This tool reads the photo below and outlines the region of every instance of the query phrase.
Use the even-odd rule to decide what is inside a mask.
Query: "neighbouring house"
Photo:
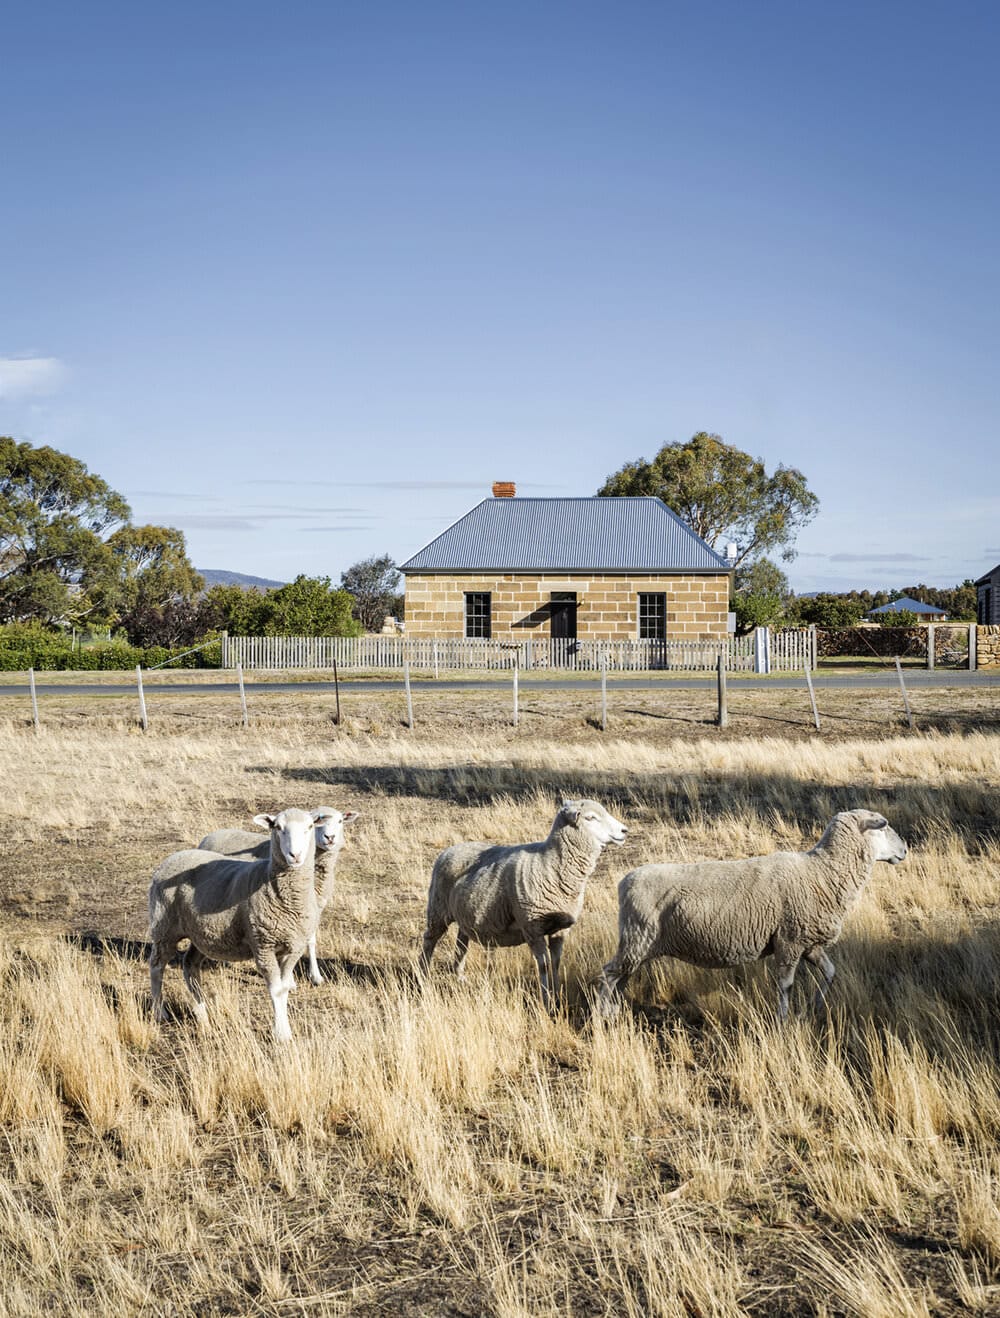
[[[647,640],[725,637],[731,580],[729,565],[657,497],[518,498],[513,483],[497,482],[492,494],[400,566],[406,581],[406,635],[515,641],[529,638]]]
[[[909,597],[906,596],[869,611],[865,616],[870,619],[878,620],[885,615],[903,612],[913,612],[921,622],[939,622],[947,620],[947,613],[936,606],[929,605]]]
[[[1000,563],[992,571],[979,578],[975,583],[977,595],[977,621],[981,626],[1000,625]]]

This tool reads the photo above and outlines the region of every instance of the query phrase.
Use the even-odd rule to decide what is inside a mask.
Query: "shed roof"
[[[729,565],[657,497],[590,497],[572,498],[496,497],[485,499],[402,565],[402,572],[527,572],[531,571],[670,572],[728,573]]]
[[[905,611],[912,612],[919,615],[936,614],[945,614],[945,610],[938,606],[929,605],[909,597],[904,596],[899,599],[873,609],[869,611],[867,616]]]
[[[1000,574],[1000,563],[998,565],[978,579],[973,583],[977,586],[984,584],[990,584],[993,578]]]

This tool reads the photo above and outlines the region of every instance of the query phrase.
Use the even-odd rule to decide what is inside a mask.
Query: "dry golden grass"
[[[252,729],[163,717],[144,738],[113,718],[64,713],[38,738],[12,717],[0,746],[3,824],[0,863],[0,1314],[303,1314],[914,1315],[1000,1312],[1000,925],[998,917],[1000,734],[976,731],[843,738],[718,736],[707,728],[668,737],[656,717],[614,736],[540,712],[528,733],[446,712],[408,735],[388,701],[341,730],[290,701]],[[615,944],[615,880],[641,859],[736,855],[811,842],[835,809],[860,804],[883,810],[913,848],[906,866],[880,867],[834,954],[839,969],[828,1018],[814,1018],[804,971],[787,1028],[774,1023],[772,986],[763,966],[723,973],[660,962],[636,978],[632,1010],[611,1026],[588,1020],[588,984]],[[148,875],[164,853],[273,805],[322,803],[358,809],[319,944],[329,983],[315,990],[302,979],[289,1007],[295,1042],[274,1046],[266,993],[250,967],[220,967],[207,976],[212,1021],[196,1027],[177,968],[165,980],[176,1019],[163,1028],[150,1024],[144,939]],[[631,825],[626,849],[607,853],[590,885],[584,917],[567,942],[568,1013],[552,1021],[538,1009],[531,958],[522,950],[471,953],[468,982],[451,979],[447,939],[425,987],[412,975],[430,864],[438,849],[464,836],[516,840],[544,835],[559,791],[597,796]],[[758,731],[784,706],[760,703]]]

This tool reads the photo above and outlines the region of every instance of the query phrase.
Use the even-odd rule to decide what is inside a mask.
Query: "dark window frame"
[[[464,634],[466,639],[491,639],[492,631],[492,591],[471,591],[464,593]]]
[[[662,641],[666,639],[667,623],[666,592],[639,592],[637,607],[638,636],[639,640],[649,640]],[[651,609],[649,601],[654,601],[655,605]]]

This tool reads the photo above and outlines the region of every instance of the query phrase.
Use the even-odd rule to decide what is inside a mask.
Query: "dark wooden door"
[[[577,640],[577,603],[575,598],[560,598],[554,595],[551,602],[551,637],[555,640]]]

